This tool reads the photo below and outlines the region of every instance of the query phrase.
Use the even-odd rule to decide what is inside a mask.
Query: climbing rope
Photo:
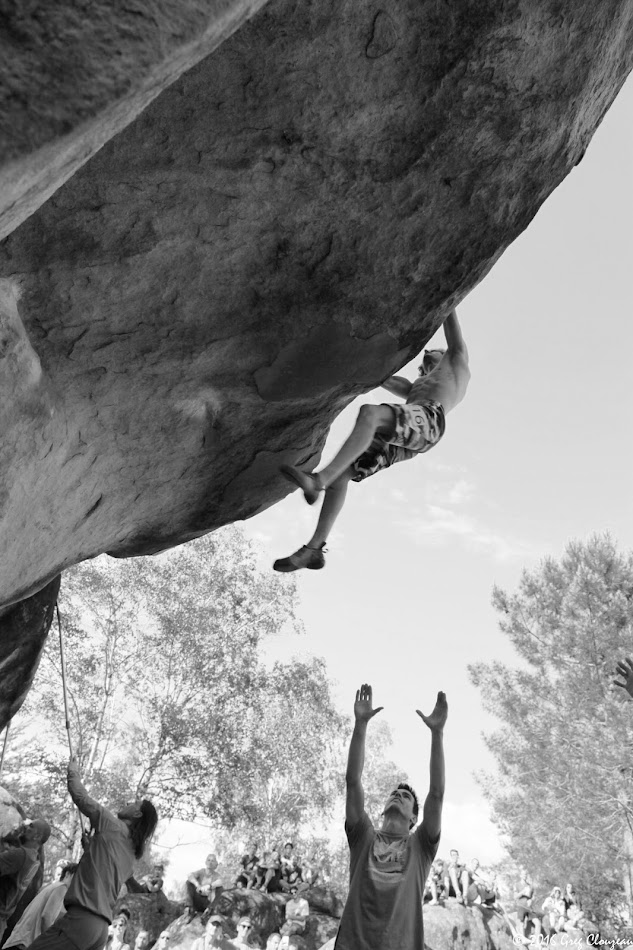
[[[57,614],[57,619],[59,635],[59,641],[61,665],[63,696],[64,702],[65,722],[70,756],[73,757],[73,751],[69,711],[67,681],[65,656],[64,639],[60,613],[57,600],[55,606]],[[81,833],[83,839],[86,832],[85,830],[82,812],[78,810]]]
[[[0,780],[2,776],[6,750],[7,746],[10,724],[10,720],[6,727],[2,749],[0,757]]]

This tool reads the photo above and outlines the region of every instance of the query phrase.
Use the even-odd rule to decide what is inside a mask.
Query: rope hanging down
[[[57,600],[55,606],[57,614],[62,678],[63,696],[64,702],[65,722],[70,756],[73,757],[73,752],[70,723],[67,684],[65,656],[64,639],[60,613]],[[85,830],[82,813],[78,810],[82,839],[85,833]]]
[[[0,779],[1,779],[3,771],[4,762],[8,739],[9,734],[10,720],[6,726],[2,750],[0,757]]]

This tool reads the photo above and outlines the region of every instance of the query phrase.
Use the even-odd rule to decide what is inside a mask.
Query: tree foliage
[[[570,544],[561,560],[546,559],[537,570],[523,573],[517,593],[510,595],[495,588],[492,604],[500,615],[500,626],[518,652],[522,665],[512,669],[496,661],[470,666],[471,681],[481,690],[483,706],[501,720],[502,727],[484,738],[497,761],[498,773],[481,778],[484,790],[493,807],[493,816],[502,833],[508,837],[511,856],[527,869],[535,880],[549,886],[572,881],[597,919],[618,926],[624,906],[631,903],[630,881],[633,852],[629,845],[633,808],[631,736],[633,729],[633,707],[625,693],[612,686],[615,661],[633,651],[633,555],[619,553],[608,535]]]
[[[254,551],[239,530],[231,527],[162,556],[121,562],[105,558],[82,564],[67,573],[59,604],[67,657],[71,733],[83,775],[93,795],[110,806],[145,794],[156,802],[162,817],[204,814],[225,828],[247,826],[254,835],[289,834],[315,811],[328,815],[339,776],[344,723],[333,707],[325,665],[319,660],[267,664],[263,650],[264,642],[282,630],[302,631],[296,616],[296,595],[293,581],[257,571]],[[31,694],[19,717],[20,741],[13,744],[5,766],[5,783],[34,809],[52,818],[58,836],[71,845],[78,827],[65,791],[66,744],[58,638],[52,632]]]

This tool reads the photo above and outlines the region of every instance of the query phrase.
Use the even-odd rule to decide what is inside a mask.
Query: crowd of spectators
[[[272,893],[279,891],[292,894],[322,882],[322,873],[315,857],[299,859],[295,852],[293,842],[287,841],[281,849],[277,844],[258,855],[259,846],[256,842],[252,844],[249,850],[241,859],[241,868],[234,882],[235,887],[253,888]]]
[[[591,921],[584,913],[581,902],[572,883],[567,883],[564,893],[559,886],[555,886],[542,902],[539,907],[535,897],[535,889],[526,875],[522,882],[523,886],[516,896],[516,914],[519,927],[519,937],[527,944],[544,937],[549,937],[557,933],[579,930],[589,933],[595,929]]]
[[[467,863],[460,861],[458,850],[451,850],[449,861],[438,857],[432,864],[426,884],[424,899],[431,904],[438,904],[448,899],[453,899],[465,905],[477,903],[493,906],[498,898],[495,876],[480,866],[480,861],[476,857]]]
[[[324,884],[323,873],[315,857],[299,859],[292,841],[262,851],[255,841],[242,857],[233,888],[258,890],[284,896],[285,920],[279,931],[268,936],[265,950],[302,950],[306,945],[303,937],[310,914],[310,890],[315,884]],[[247,915],[237,922],[237,935],[228,936],[229,920],[218,912],[218,901],[224,890],[216,854],[208,854],[203,868],[190,873],[185,883],[186,923],[199,915],[204,925],[204,934],[194,942],[192,950],[250,950],[254,924]],[[565,890],[555,886],[543,901],[536,901],[534,887],[525,876],[515,896],[516,937],[527,946],[540,937],[580,929],[588,932],[592,929],[572,884],[567,884]],[[431,905],[451,900],[464,905],[481,904],[507,912],[501,904],[494,875],[482,868],[477,858],[462,862],[457,850],[451,850],[448,860],[437,858],[431,865],[423,899]],[[68,861],[60,861],[55,867],[52,880],[33,898],[4,945],[10,950],[24,950],[62,913],[64,897],[78,866]],[[153,943],[149,931],[142,929],[128,939],[130,912],[123,906],[110,923],[105,950],[169,950],[172,938],[169,930],[164,930]],[[149,872],[138,880],[131,878],[125,883],[130,893],[155,894],[163,890],[165,866],[155,863]],[[28,822],[25,826],[27,847],[24,865],[29,857],[30,838],[34,842],[29,874],[17,875],[21,885],[32,877],[35,851],[47,834],[48,826],[37,824],[32,831]],[[10,842],[4,846],[5,878],[13,874],[17,858],[11,850],[21,846]],[[15,893],[4,909],[5,914],[15,903]],[[2,862],[0,858],[0,879],[2,875]]]

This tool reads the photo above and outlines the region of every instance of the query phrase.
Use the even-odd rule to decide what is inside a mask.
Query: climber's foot
[[[273,565],[274,570],[280,572],[290,572],[305,568],[313,570],[322,569],[325,565],[324,551],[326,546],[323,543],[320,547],[316,548],[309,547],[305,545],[288,557],[276,560]]]
[[[289,465],[281,465],[280,470],[284,477],[300,488],[303,492],[306,502],[311,505],[315,503],[318,497],[319,492],[323,490],[316,475],[304,472],[295,466]]]

